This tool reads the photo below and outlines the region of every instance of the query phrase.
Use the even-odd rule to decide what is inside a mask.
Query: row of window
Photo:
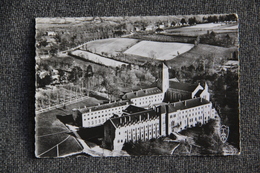
[[[189,114],[189,117],[193,116],[196,115],[194,116],[201,114],[203,114],[203,111],[199,111],[191,114]],[[176,114],[172,114],[174,115],[170,115],[170,118],[175,118],[176,116]],[[183,114],[180,118],[184,118],[184,116]],[[208,114],[210,114],[210,111],[208,111]],[[186,118],[188,116],[186,115],[185,115]],[[183,113],[183,112],[182,111],[182,113]]]
[[[94,115],[102,113],[111,112],[118,111],[116,110],[121,111],[126,108],[124,107],[126,106],[119,106],[121,107],[116,107],[111,109],[110,107],[110,109],[106,109],[101,111],[97,111],[85,114],[82,114],[85,116]]]
[[[157,130],[157,136],[156,134],[156,130],[154,130],[152,134],[151,130],[148,134],[147,131],[144,135],[144,133],[140,133],[142,134],[140,135],[135,136],[137,135],[133,135],[133,137],[130,135],[128,135],[127,141],[134,140],[132,141],[140,140],[141,138],[141,140],[154,138],[158,136],[159,132],[159,130]],[[149,137],[148,135],[149,133]]]
[[[99,116],[91,117],[90,117],[86,119],[88,120],[99,118],[104,117],[110,116],[108,117],[112,116],[112,113],[107,113],[109,114],[104,114]],[[85,118],[84,120],[86,120]],[[120,113],[120,112],[119,111],[119,113]]]
[[[96,125],[101,124],[108,120],[110,118],[106,117],[108,118],[104,118],[96,120],[88,121],[87,124],[88,126],[92,125]],[[86,119],[83,120],[86,121]]]
[[[132,130],[133,131],[138,131],[142,129],[146,129],[150,128],[155,127],[155,128],[159,126],[159,123],[156,123],[152,124],[140,127],[131,129],[131,130],[128,130],[130,134],[131,131]],[[127,133],[127,131],[124,132]]]
[[[157,95],[153,95],[155,96],[150,96],[138,98],[131,100],[134,102],[140,101],[142,100],[145,101],[143,100],[148,100],[148,98],[151,102],[151,99],[155,99],[157,97]],[[158,95],[158,97],[158,98],[162,98],[162,95]],[[156,101],[157,100],[155,100],[155,101]]]

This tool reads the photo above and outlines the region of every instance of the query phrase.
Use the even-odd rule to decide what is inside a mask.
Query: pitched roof
[[[132,105],[130,105],[124,110],[122,111],[129,113],[133,113],[140,112],[146,110],[146,109]]]
[[[126,100],[123,101],[113,102],[105,104],[94,106],[83,108],[78,110],[82,113],[86,113],[92,111],[96,111],[106,109],[120,106],[127,105],[128,103],[128,101],[124,101]]]
[[[190,108],[195,107],[206,104],[211,103],[205,99],[201,98],[192,98],[194,99],[190,99],[182,101],[166,104],[164,104],[160,106],[161,108],[161,113],[166,113],[167,105],[168,107],[168,112],[176,112],[178,110],[182,110]]]
[[[204,90],[199,90],[195,95],[196,97],[200,97],[200,95],[203,91]]]
[[[111,118],[110,120],[115,127],[120,127],[143,121],[154,119],[159,117],[156,112],[152,109],[147,109],[149,110],[146,110],[132,114],[115,118]]]
[[[124,99],[130,99],[139,97],[151,95],[161,93],[162,91],[157,87],[152,87],[154,88],[143,89],[127,93],[121,98]]]
[[[192,92],[196,89],[197,85],[184,83],[181,82],[169,81],[170,88],[184,91],[191,92]]]

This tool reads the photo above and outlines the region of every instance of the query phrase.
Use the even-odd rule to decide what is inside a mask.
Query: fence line
[[[79,101],[81,101],[85,99],[89,98],[89,96],[83,96],[85,97],[81,97],[77,99],[76,99],[63,103],[52,106],[50,106],[47,108],[42,109],[38,110],[36,110],[36,114],[47,112],[52,110],[66,106],[70,104],[75,103]]]

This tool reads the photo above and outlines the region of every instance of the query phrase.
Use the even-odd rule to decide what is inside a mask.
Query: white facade
[[[200,95],[200,97],[205,99],[209,101],[210,99],[210,95],[208,91],[208,86],[205,82],[205,87],[203,91]]]
[[[161,136],[167,136],[174,132],[179,132],[188,128],[196,127],[194,126],[199,125],[207,124],[209,120],[218,118],[218,115],[216,111],[212,106],[211,101],[206,103],[201,103],[201,105],[185,109],[180,109],[175,111],[162,113],[155,118],[147,119],[142,121],[140,117],[140,121],[133,123],[130,122],[129,124],[125,123],[125,125],[119,126],[115,126],[113,145],[113,150],[121,150],[124,143],[130,141],[135,142],[139,140],[144,141],[149,140],[153,138],[157,138]],[[174,106],[174,103],[170,104]],[[131,115],[128,116],[131,117]]]
[[[129,106],[127,102],[125,105],[124,105],[113,107],[108,108],[100,110],[93,111],[92,112],[90,108],[89,111],[84,113],[82,113],[82,126],[85,127],[93,127],[98,126],[103,124],[110,118],[115,114],[119,115],[119,116],[121,115],[123,110],[127,108]]]
[[[153,119],[145,121],[141,121],[137,123],[126,125],[122,127],[116,128],[115,133],[115,138],[113,142],[113,145],[115,150],[121,150],[123,146],[124,143],[127,142],[131,141],[135,142],[139,140],[144,141],[149,140],[153,138],[157,138],[160,134],[159,123],[159,119],[157,118],[155,119]]]
[[[188,128],[190,128],[194,127],[198,124],[202,125],[207,123],[209,119],[211,119],[215,118],[215,111],[212,111],[212,104],[210,103],[203,105],[187,109],[179,110],[177,112],[173,112],[169,113],[168,132],[169,134],[173,132],[179,132]]]
[[[132,98],[131,101],[133,104],[133,105],[137,106],[142,107],[152,106],[154,104],[158,104],[162,102],[164,98],[164,93],[159,93],[157,94],[144,96],[140,97]]]

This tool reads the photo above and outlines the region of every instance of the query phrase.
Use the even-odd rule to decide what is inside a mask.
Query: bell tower
[[[159,67],[161,68],[161,72],[160,70],[159,75],[157,83],[157,87],[158,87],[163,91],[161,92],[165,93],[169,87],[169,75],[168,66],[163,62]]]
[[[164,62],[162,65],[162,90],[164,94],[168,89],[169,87],[169,71],[168,67]]]

